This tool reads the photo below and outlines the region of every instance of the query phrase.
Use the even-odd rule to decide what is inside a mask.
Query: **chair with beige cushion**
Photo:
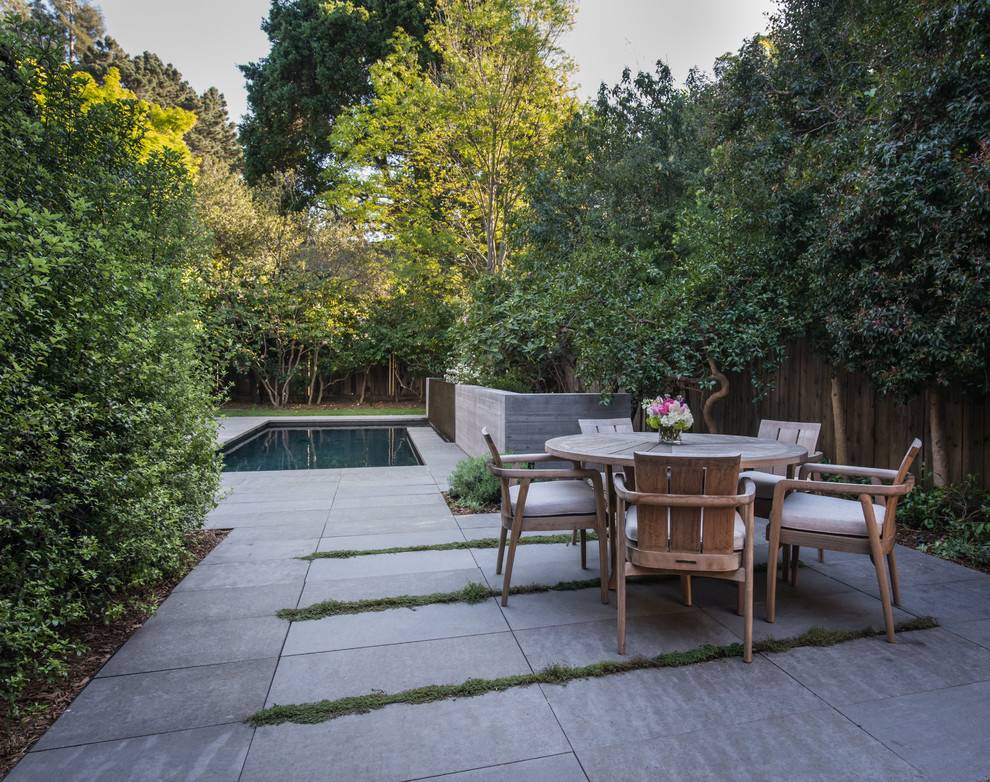
[[[689,457],[637,452],[634,456],[636,491],[631,490],[623,476],[616,476],[617,528],[624,532],[617,555],[618,652],[625,654],[626,577],[635,575],[672,574],[681,576],[684,604],[691,605],[690,576],[707,576],[739,582],[737,611],[744,617],[744,660],[752,661],[753,570],[753,505],[755,489],[751,481],[739,477],[740,457]]]
[[[611,418],[609,419],[577,419],[581,434],[611,433],[615,432],[622,433],[630,433],[634,432],[631,418]],[[603,484],[607,493],[614,484],[610,480],[614,468],[610,465],[603,465],[592,463],[582,465],[590,469],[596,469],[602,474]],[[612,496],[608,496],[609,509],[614,507],[614,490]],[[572,537],[572,544],[576,542],[576,537]]]
[[[898,498],[908,493],[914,485],[914,477],[908,472],[923,443],[915,438],[897,470],[867,468],[837,465],[807,464],[801,467],[798,478],[780,480],[775,488],[768,532],[768,562],[776,561],[778,546],[792,546],[790,584],[797,586],[798,556],[800,545],[869,555],[876,570],[888,642],[895,642],[890,591],[895,605],[901,604],[895,557],[895,516]],[[767,573],[767,621],[774,622],[776,578]],[[833,482],[821,480],[821,475],[834,475],[855,479],[871,479],[878,483]],[[884,560],[885,556],[890,573],[890,589]]]
[[[760,424],[757,437],[763,439],[771,439],[781,442],[794,443],[805,447],[809,455],[807,462],[820,462],[824,454],[816,450],[821,427],[821,423],[779,421],[765,418]],[[779,481],[787,477],[794,478],[800,465],[786,465],[788,466],[770,467],[744,471],[742,475],[751,479],[756,487],[755,516],[769,519],[774,488]],[[790,547],[783,547],[783,566],[785,573],[788,569],[791,556]],[[824,561],[823,551],[819,549],[818,558],[820,562]]]
[[[578,530],[581,534],[581,567],[587,567],[585,530],[594,529],[598,536],[602,603],[608,603],[605,496],[599,471],[581,468],[576,462],[571,469],[531,468],[519,465],[560,461],[546,453],[501,455],[486,428],[481,430],[491,454],[487,462],[488,468],[500,481],[502,501],[501,510],[501,525],[496,573],[501,575],[504,557],[505,565],[501,604],[507,606],[512,569],[518,542],[522,531]],[[506,557],[506,540],[508,535],[508,551]]]
[[[793,422],[765,419],[761,421],[757,437],[801,445],[806,448],[809,454],[808,462],[816,462],[821,460],[822,454],[816,450],[821,427],[820,423]],[[789,466],[769,467],[744,471],[741,476],[750,478],[756,486],[755,514],[764,518],[769,518],[774,488],[779,481],[787,477],[795,477],[799,465],[787,465]]]

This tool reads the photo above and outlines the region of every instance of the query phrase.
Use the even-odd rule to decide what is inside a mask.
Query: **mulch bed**
[[[501,506],[497,504],[489,505],[484,507],[480,510],[475,510],[456,504],[456,500],[454,500],[449,492],[444,492],[443,496],[452,514],[456,516],[470,515],[488,513],[499,513]]]
[[[17,704],[23,709],[33,704],[41,708],[31,715],[4,727],[0,740],[0,777],[6,775],[67,707],[103,665],[152,614],[133,609],[116,621],[106,624],[101,620],[77,623],[70,627],[68,634],[71,641],[88,648],[84,654],[69,661],[69,673],[65,679],[55,682],[40,681],[32,684]],[[226,537],[230,530],[208,529],[190,533],[188,547],[191,557],[187,568],[183,574],[153,590],[141,601],[158,606],[163,602],[182,578]],[[0,725],[6,722],[4,714],[0,719]]]
[[[939,533],[929,530],[922,530],[898,527],[896,531],[896,542],[902,545],[916,549],[923,545],[929,545],[943,537]],[[983,561],[942,557],[945,559],[975,570],[990,574],[990,563]]]

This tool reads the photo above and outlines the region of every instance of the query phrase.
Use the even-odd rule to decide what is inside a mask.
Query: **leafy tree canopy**
[[[523,203],[523,171],[545,152],[555,131],[576,108],[567,91],[568,62],[556,46],[557,39],[570,24],[573,8],[564,1],[508,0],[475,4],[469,0],[442,0],[426,38],[439,65],[421,68],[418,43],[406,35],[395,37],[396,52],[370,69],[376,97],[340,119],[331,140],[339,165],[332,171],[335,188],[324,197],[336,208],[358,216],[370,227],[394,238],[407,253],[443,259],[467,279],[481,273],[499,273],[511,264],[512,246],[508,225]]]

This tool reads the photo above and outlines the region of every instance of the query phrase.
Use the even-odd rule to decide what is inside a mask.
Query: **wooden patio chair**
[[[798,444],[806,448],[809,455],[808,462],[820,462],[824,454],[816,450],[822,424],[810,422],[794,422],[763,419],[760,424],[757,437]],[[769,519],[774,488],[778,482],[786,477],[792,478],[796,476],[799,465],[770,467],[744,471],[743,475],[752,479],[756,487],[755,516]],[[790,546],[783,547],[782,564],[785,574],[788,569],[791,555]],[[818,552],[818,562],[824,562],[824,553],[820,548]]]
[[[626,577],[653,573],[681,575],[682,596],[686,605],[691,605],[691,576],[714,577],[738,582],[737,610],[744,618],[744,661],[752,661],[753,571],[753,507],[755,488],[751,481],[739,477],[740,456],[701,458],[635,452],[636,492],[629,489],[623,476],[616,477],[617,525],[623,542],[619,545],[617,570],[618,652],[625,655]]]
[[[609,419],[578,419],[578,424],[582,434],[606,433],[611,432],[630,433],[634,432],[631,418],[611,418]],[[615,485],[609,483],[608,471],[613,469],[602,464],[586,463],[584,467],[598,470],[603,475],[603,483],[606,492],[609,508],[614,508],[614,490],[609,496],[609,487]],[[572,545],[576,543],[577,531],[572,536]]]
[[[801,467],[798,479],[782,479],[775,487],[768,537],[769,541],[768,562],[775,562],[778,546],[789,545],[793,548],[790,577],[791,586],[797,585],[799,547],[803,545],[869,555],[875,566],[888,641],[895,642],[890,591],[895,605],[901,605],[895,555],[895,515],[898,498],[908,493],[914,486],[914,477],[908,472],[923,443],[915,438],[897,470],[855,467],[851,466],[806,464]],[[767,572],[767,622],[775,620],[776,576]],[[807,480],[809,476],[820,476],[826,474],[890,482],[869,484]],[[884,561],[885,556],[890,570],[890,590]]]
[[[500,455],[487,429],[483,427],[482,434],[491,452],[486,466],[499,479],[502,499],[500,532],[496,574],[502,574],[503,558],[505,563],[501,605],[507,606],[512,570],[518,542],[522,531],[544,531],[575,530],[581,533],[581,565],[587,568],[586,545],[586,530],[592,528],[598,534],[602,603],[608,603],[607,533],[604,492],[600,472],[582,468],[576,462],[571,469],[512,467],[506,465],[560,461],[546,453]],[[505,557],[508,535],[508,553]]]

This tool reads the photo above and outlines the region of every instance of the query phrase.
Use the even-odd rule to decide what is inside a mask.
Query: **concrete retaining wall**
[[[552,437],[579,433],[578,419],[632,417],[629,394],[615,394],[609,405],[601,404],[599,395],[591,393],[563,394],[521,394],[483,387],[457,384],[454,388],[455,443],[470,456],[486,455],[488,451],[481,434],[482,427],[486,427],[501,452],[521,453],[544,452],[544,442]],[[450,394],[428,393],[428,418],[444,418],[445,412],[429,408],[433,400],[446,400]],[[428,385],[444,382],[430,379]]]

